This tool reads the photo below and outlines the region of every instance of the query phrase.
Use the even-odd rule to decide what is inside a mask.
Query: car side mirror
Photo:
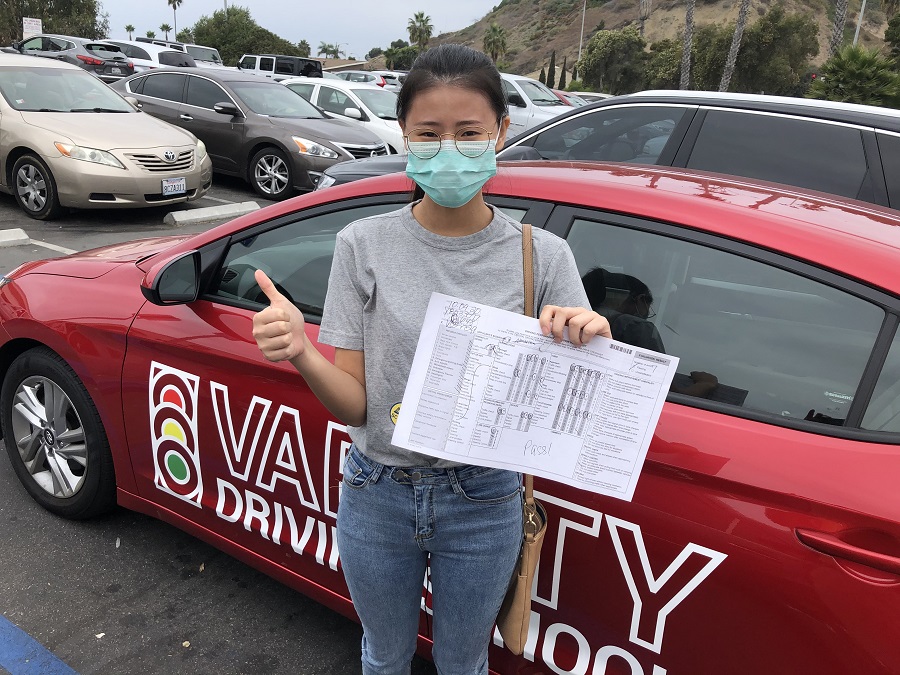
[[[518,107],[526,107],[526,103],[520,94],[516,93],[509,93],[508,96],[508,104]]]
[[[242,113],[238,107],[231,102],[222,102],[214,105],[214,111],[218,113],[234,116],[242,116]]]
[[[497,154],[497,159],[505,161],[519,161],[540,160],[544,159],[539,152],[533,147],[525,145],[513,146],[503,150]]]
[[[124,96],[125,100],[130,104],[137,110],[142,110],[142,105],[140,101],[136,97],[130,96]]]
[[[362,120],[363,118],[362,112],[358,109],[349,107],[345,108],[343,114],[347,117],[358,120]]]
[[[155,275],[148,273],[141,285],[142,294],[150,302],[156,305],[186,304],[195,301],[199,294],[199,278],[200,256],[199,251],[191,251],[175,258],[164,264]]]

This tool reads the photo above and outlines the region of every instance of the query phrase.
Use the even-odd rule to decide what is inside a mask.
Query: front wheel
[[[13,166],[13,188],[16,199],[23,211],[30,217],[40,220],[49,220],[59,216],[63,210],[59,202],[55,181],[51,172],[44,162],[35,155],[27,154],[19,158]]]
[[[107,438],[98,413],[86,389],[69,365],[56,353],[45,347],[38,347],[21,354],[11,365],[0,390],[0,420],[2,424],[4,444],[15,472],[29,494],[46,509],[66,518],[83,519],[108,511],[114,507],[116,494],[114,470]]]
[[[289,160],[281,150],[273,147],[267,147],[257,152],[251,160],[250,169],[250,181],[257,194],[266,199],[277,200],[286,199],[294,194],[291,165]]]

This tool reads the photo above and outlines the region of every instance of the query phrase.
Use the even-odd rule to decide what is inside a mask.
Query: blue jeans
[[[408,675],[416,646],[426,564],[430,564],[433,614],[433,659],[440,675],[488,675],[487,656],[494,622],[513,572],[522,541],[522,517],[521,476],[514,472],[477,466],[437,469],[426,467],[391,467],[371,461],[354,444],[347,455],[337,521],[337,537],[341,563],[354,605],[363,625],[362,675]]]

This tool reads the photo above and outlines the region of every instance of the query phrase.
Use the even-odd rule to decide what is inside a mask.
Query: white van
[[[196,67],[197,63],[190,55],[183,51],[150,43],[127,40],[111,39],[106,39],[102,42],[114,44],[133,62],[135,73],[161,67]]]
[[[173,49],[187,53],[196,61],[196,66],[200,67],[226,69],[234,69],[224,65],[222,58],[217,49],[207,46],[189,43],[183,43],[175,41],[167,41],[162,39],[141,37],[135,37],[135,42],[144,43],[148,43]]]
[[[244,54],[238,62],[237,68],[244,72],[269,78],[279,82],[294,77],[308,77],[321,78],[323,74],[321,61],[304,57],[270,54]]]
[[[537,80],[523,76],[501,73],[501,81],[507,98],[509,109],[510,125],[507,137],[511,138],[563,113],[571,111],[572,107],[560,100],[553,91]]]

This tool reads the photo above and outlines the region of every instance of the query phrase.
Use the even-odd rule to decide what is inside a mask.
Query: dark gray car
[[[63,35],[44,34],[32,37],[13,45],[14,49],[23,54],[56,59],[79,66],[108,83],[115,82],[134,74],[134,65],[117,46],[107,42]]]
[[[237,71],[181,68],[156,70],[139,74],[114,84],[113,88],[125,96],[134,97],[145,112],[190,131],[205,143],[215,171],[247,179],[258,194],[268,199],[284,199],[299,191],[313,190],[325,168],[342,161],[388,154],[387,147],[380,139],[370,132],[329,116],[289,89],[273,81]]]

